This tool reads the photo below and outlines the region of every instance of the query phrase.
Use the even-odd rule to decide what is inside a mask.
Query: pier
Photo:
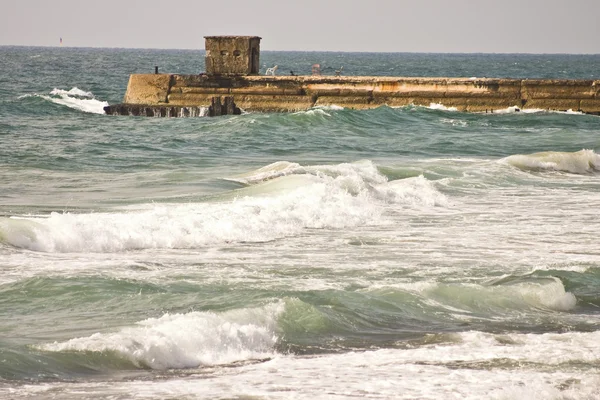
[[[106,114],[121,115],[193,116],[200,112],[186,110],[208,109],[223,97],[229,99],[226,107],[222,107],[211,115],[224,115],[237,113],[239,109],[249,112],[294,112],[321,106],[339,106],[352,109],[365,109],[383,106],[398,107],[410,105],[428,106],[438,104],[461,111],[476,112],[491,112],[508,108],[565,111],[569,110],[600,115],[600,80],[462,78],[441,77],[437,78],[344,76],[325,76],[317,75],[293,76],[259,75],[260,38],[248,36],[206,37],[206,72],[196,75],[164,74],[131,74],[123,104],[105,107]]]

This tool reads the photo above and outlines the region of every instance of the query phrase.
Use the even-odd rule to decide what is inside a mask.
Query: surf
[[[251,309],[238,309],[220,313],[209,312],[169,313],[157,318],[149,318],[115,332],[96,333],[86,337],[75,338],[64,342],[47,343],[35,346],[38,350],[57,353],[73,352],[84,353],[112,353],[133,363],[136,367],[163,370],[174,368],[195,368],[201,366],[222,365],[242,361],[270,358],[276,354],[274,348],[278,338],[276,331],[277,316],[284,311],[284,302],[275,302],[264,307]]]
[[[406,207],[428,208],[448,205],[445,195],[438,191],[432,182],[421,176],[388,182],[372,161],[327,165],[313,165],[301,166],[295,163],[277,162],[239,176],[228,178],[248,186],[217,195],[209,196],[207,200],[181,204],[176,203],[146,204],[94,213],[64,213],[54,212],[44,218],[3,219],[0,223],[0,234],[5,242],[13,246],[43,252],[120,252],[128,250],[194,248],[230,243],[252,242],[257,243],[297,236],[307,229],[340,229],[388,223],[385,216]]]
[[[528,154],[523,154],[513,155],[500,160],[500,162],[505,163],[526,171],[549,171],[566,172],[576,174],[587,174],[600,172],[600,156],[594,150],[584,149],[576,152],[563,152],[551,151]]]
[[[109,106],[108,102],[96,99],[93,93],[82,90],[76,87],[74,87],[69,90],[59,89],[55,88],[47,94],[38,94],[26,95],[19,97],[22,98],[33,97],[40,98],[54,104],[64,106],[69,108],[87,113],[98,114],[105,114],[104,107]]]

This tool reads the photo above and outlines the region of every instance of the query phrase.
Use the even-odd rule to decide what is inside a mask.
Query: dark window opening
[[[259,65],[258,56],[258,52],[256,48],[252,48],[251,57],[251,74],[258,74],[258,63]]]

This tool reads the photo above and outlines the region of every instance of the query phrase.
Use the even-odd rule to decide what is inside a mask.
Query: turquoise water
[[[103,116],[102,106],[122,101],[129,74],[150,72],[197,73],[203,70],[203,53],[188,51],[0,47],[0,270],[0,395],[9,398],[301,398],[499,398],[590,399],[600,396],[600,253],[598,249],[600,196],[600,117],[575,113],[519,112],[509,109],[490,114],[460,113],[439,105],[355,111],[334,106],[287,114],[249,113],[237,116],[180,119]],[[325,74],[342,67],[347,75],[377,75],[600,79],[600,56],[318,53],[262,52],[263,70],[277,63],[280,72],[309,73],[311,64],[320,63]]]

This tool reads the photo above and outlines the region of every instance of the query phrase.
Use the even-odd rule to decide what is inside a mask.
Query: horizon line
[[[284,50],[262,49],[261,47],[261,52],[292,52],[315,53],[346,53],[350,54],[354,53],[375,54],[471,54],[508,55],[590,55],[588,56],[600,55],[600,53],[575,53],[553,52],[498,52],[468,51],[376,51],[354,50],[352,51],[344,50]],[[87,49],[110,50],[160,50],[167,51],[171,50],[176,51],[194,51],[205,52],[205,49],[183,48],[137,47],[114,47],[92,46],[75,46],[55,45],[20,45],[0,44],[0,48],[5,47],[62,49]]]

